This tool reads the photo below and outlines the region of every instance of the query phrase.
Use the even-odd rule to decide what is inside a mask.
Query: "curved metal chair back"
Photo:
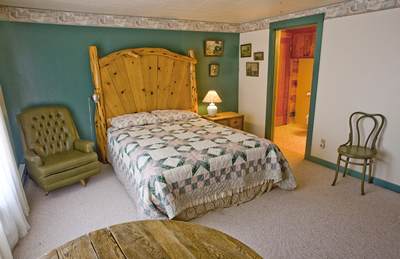
[[[341,161],[345,162],[345,165],[343,173],[343,178],[346,174],[348,164],[363,166],[361,188],[361,194],[364,195],[364,182],[367,166],[369,166],[369,173],[368,182],[372,183],[372,166],[374,162],[374,159],[377,153],[376,145],[379,135],[381,132],[386,120],[384,116],[380,114],[369,114],[358,111],[350,115],[349,122],[350,129],[349,138],[347,142],[339,146],[338,151],[338,156],[334,181],[333,180],[332,187],[336,183]],[[371,130],[366,130],[369,126]],[[363,160],[363,162],[356,161],[358,160]],[[342,158],[343,155],[345,159]]]
[[[350,129],[349,138],[348,142],[342,145],[349,145],[362,146],[366,148],[370,148],[376,152],[376,144],[379,135],[384,125],[385,121],[385,117],[380,114],[369,114],[362,112],[354,112],[349,119],[349,123]],[[365,126],[366,119],[370,119],[373,123],[372,128],[368,135],[364,139],[361,133],[360,127]],[[353,120],[356,123],[353,127]],[[381,118],[379,122],[377,118]],[[358,117],[355,115],[359,115]]]

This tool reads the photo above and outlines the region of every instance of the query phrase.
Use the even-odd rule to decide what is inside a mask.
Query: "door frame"
[[[278,30],[293,28],[311,25],[317,25],[314,59],[311,93],[309,113],[309,121],[307,131],[307,135],[305,155],[305,159],[309,160],[311,157],[311,148],[313,132],[316,98],[318,82],[320,59],[322,39],[322,35],[324,18],[324,13],[315,15],[274,22],[270,24],[269,46],[268,75],[267,98],[266,113],[265,138],[272,140],[274,132],[275,103],[276,89],[277,74],[276,72],[277,58],[275,54],[276,50],[276,34]]]
[[[276,80],[275,90],[276,88],[275,99],[275,106],[274,121],[274,125],[276,125],[278,121],[276,120],[279,118],[276,113],[279,111],[279,107],[283,108],[282,123],[284,124],[278,123],[281,125],[286,125],[288,122],[289,113],[288,115],[289,108],[290,84],[291,55],[291,51],[290,49],[293,44],[292,40],[293,36],[292,32],[288,33],[283,30],[278,30],[280,35],[277,39],[276,44],[282,49],[278,49],[278,56],[281,57],[281,61],[276,63],[277,67]],[[283,40],[289,40],[289,44],[281,42]],[[282,50],[286,50],[284,51],[287,56],[280,56],[283,54]],[[284,64],[285,67],[280,66]],[[282,98],[280,101],[279,96]],[[282,93],[280,94],[280,90]],[[285,61],[282,63],[280,62]]]

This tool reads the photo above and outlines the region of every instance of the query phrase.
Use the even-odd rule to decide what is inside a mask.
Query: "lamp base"
[[[215,117],[217,113],[217,108],[218,110],[217,105],[216,107],[214,103],[210,103],[210,104],[207,108],[208,115],[211,117]]]

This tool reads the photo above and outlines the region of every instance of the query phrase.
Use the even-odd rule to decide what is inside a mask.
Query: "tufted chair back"
[[[74,149],[74,141],[79,138],[77,131],[71,116],[69,110],[61,106],[49,106],[47,107],[39,107],[26,110],[18,116],[25,135],[25,143],[22,143],[24,150],[29,149],[34,151],[38,156],[43,157]]]

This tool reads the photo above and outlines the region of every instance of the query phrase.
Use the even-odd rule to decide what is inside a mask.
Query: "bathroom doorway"
[[[278,127],[285,126],[296,123],[296,115],[298,122],[302,124],[302,132],[298,132],[297,136],[306,134],[306,138],[305,151],[302,146],[302,149],[305,159],[310,160],[316,102],[320,57],[321,51],[324,14],[319,14],[308,16],[270,23],[268,74],[267,103],[266,112],[265,137],[276,142],[276,137],[275,130],[279,131]],[[312,67],[311,78],[311,89],[302,94],[299,93],[299,80],[303,82],[302,75],[302,70],[306,67]],[[286,72],[282,74],[277,74],[279,61],[278,54],[289,57],[289,61],[282,62],[281,66]],[[297,110],[301,105],[300,97],[307,97],[309,108],[305,107],[306,112]],[[277,88],[277,81],[283,82],[287,87],[280,91]],[[296,87],[296,93],[291,92],[290,82],[294,83]],[[290,74],[290,70],[295,71],[297,66],[297,79],[295,79],[295,73]],[[312,34],[313,43],[303,43],[308,41],[311,36]],[[298,41],[307,46],[296,46]],[[308,33],[308,35],[297,35],[293,37],[297,33]],[[280,53],[278,51],[286,48],[286,53]],[[279,47],[282,37],[284,47]],[[303,51],[296,52],[299,48]],[[288,133],[283,133],[283,135],[288,135]],[[292,142],[290,145],[294,146]]]
[[[305,155],[307,135],[307,127],[308,123],[313,71],[316,31],[317,25],[315,25],[278,30],[276,34],[276,50],[277,60],[276,65],[277,69],[276,84],[274,131],[273,141],[279,146]]]

